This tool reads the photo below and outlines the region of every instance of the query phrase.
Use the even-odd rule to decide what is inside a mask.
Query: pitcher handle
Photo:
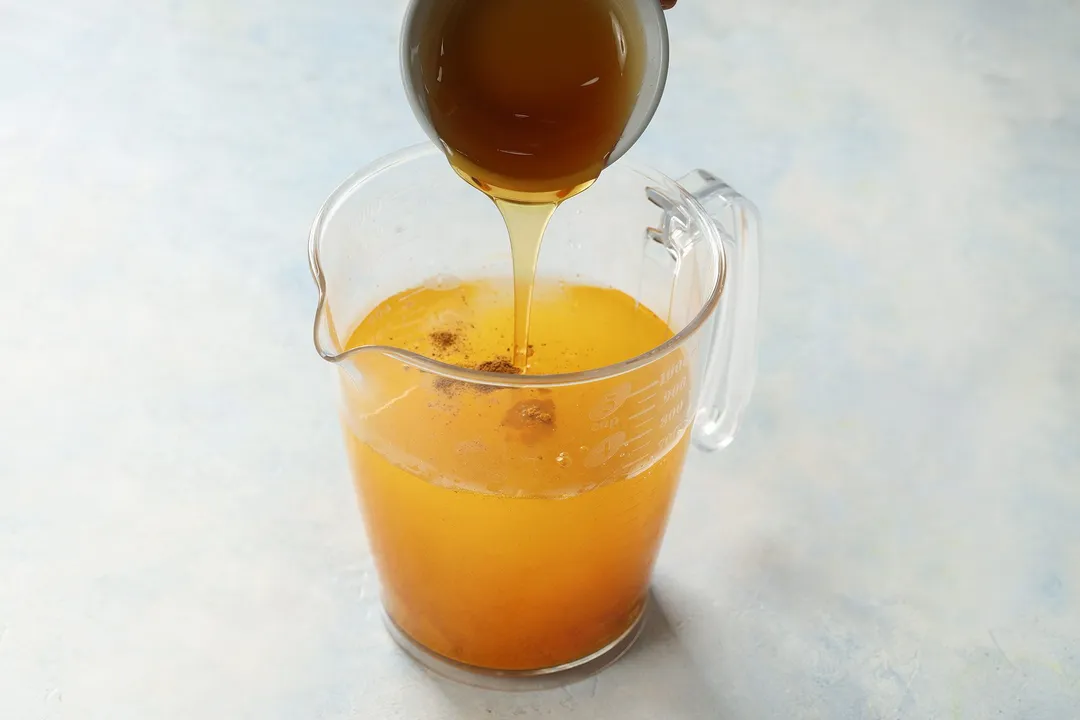
[[[695,170],[677,182],[698,199],[719,229],[726,257],[726,280],[714,323],[710,350],[706,364],[693,433],[695,444],[703,450],[712,451],[728,446],[732,441],[751,396],[756,375],[757,355],[757,330],[759,295],[759,216],[756,207],[719,178],[703,170]]]

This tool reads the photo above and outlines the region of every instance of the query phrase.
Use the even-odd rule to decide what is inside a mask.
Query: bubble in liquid
[[[556,463],[562,468],[568,468],[572,463],[572,459],[569,454],[565,452],[560,452],[556,458]]]

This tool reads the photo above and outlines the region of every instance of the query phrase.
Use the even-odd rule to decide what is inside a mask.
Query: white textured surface
[[[674,59],[666,102],[636,154],[674,175],[699,165],[725,177],[762,206],[768,238],[760,387],[741,438],[726,454],[692,459],[659,567],[656,590],[662,609],[640,647],[619,666],[579,686],[535,695],[492,695],[436,681],[405,661],[378,624],[376,590],[335,427],[332,373],[316,359],[308,334],[315,299],[302,246],[313,212],[340,178],[379,155],[422,138],[400,94],[395,45],[402,2],[258,0],[0,0],[0,497],[0,719],[225,719],[722,718],[726,720],[992,718],[1071,720],[1080,717],[1080,15],[1076,2],[684,0],[671,16]]]

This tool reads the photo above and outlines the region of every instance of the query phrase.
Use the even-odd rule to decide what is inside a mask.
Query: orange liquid
[[[378,350],[354,355],[361,382],[345,377],[343,417],[348,453],[389,615],[411,638],[439,654],[473,666],[514,671],[555,667],[599,651],[627,632],[641,612],[687,446],[689,375],[682,350],[675,350],[648,365],[615,378],[550,389],[494,389],[449,381],[410,367]],[[453,364],[470,367],[498,358],[508,365],[513,337],[513,289],[507,284],[472,282],[452,288],[416,288],[388,299],[368,315],[351,336],[348,346],[386,345],[415,351]],[[631,359],[664,343],[673,334],[664,322],[617,290],[538,282],[532,310],[530,373],[553,374],[592,369]]]

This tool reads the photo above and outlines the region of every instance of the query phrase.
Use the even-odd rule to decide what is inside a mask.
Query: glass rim
[[[444,153],[432,143],[422,143],[392,153],[376,160],[352,174],[336,187],[318,211],[309,233],[308,246],[309,267],[318,292],[313,334],[316,350],[323,359],[334,364],[340,364],[362,353],[375,352],[391,357],[425,372],[469,384],[502,388],[533,388],[575,385],[617,377],[653,363],[679,348],[698,332],[717,310],[726,284],[727,258],[717,227],[697,198],[668,176],[626,160],[605,169],[604,173],[626,171],[634,172],[643,178],[669,183],[679,190],[681,203],[689,207],[702,230],[717,250],[718,272],[709,297],[688,324],[667,340],[646,352],[618,363],[582,371],[554,374],[506,374],[461,367],[440,361],[415,352],[385,345],[362,345],[338,352],[324,346],[321,329],[329,324],[326,281],[320,259],[320,245],[330,221],[338,209],[369,182],[383,174],[408,163]],[[448,181],[458,179],[448,167]]]

